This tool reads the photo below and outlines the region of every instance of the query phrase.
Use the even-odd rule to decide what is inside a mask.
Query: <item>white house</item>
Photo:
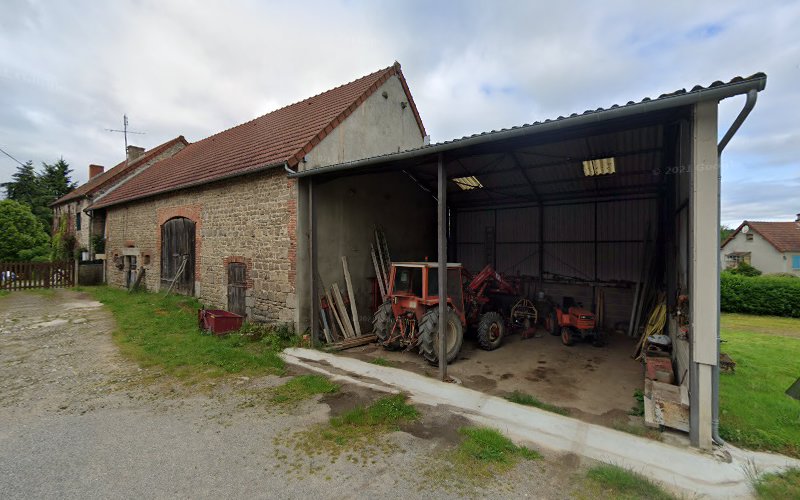
[[[746,262],[766,274],[781,273],[790,273],[800,277],[800,213],[794,222],[773,222],[745,221],[722,243],[720,259],[723,269],[735,267],[741,262]]]

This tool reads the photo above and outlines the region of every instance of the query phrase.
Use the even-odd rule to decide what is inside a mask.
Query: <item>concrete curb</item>
[[[630,469],[662,483],[670,489],[719,498],[752,496],[748,471],[755,469],[760,473],[777,472],[790,467],[800,468],[800,460],[775,454],[748,451],[729,446],[719,449],[712,455],[693,449],[674,446],[538,409],[509,402],[504,399],[400,369],[375,365],[358,360],[310,349],[290,348],[282,354],[286,362],[335,377],[343,377],[317,364],[321,362],[359,378],[368,377],[407,394],[415,402],[435,406],[442,404],[453,407],[454,411],[479,424],[496,428],[518,442],[527,442],[557,452],[570,453],[613,464]],[[353,383],[364,386],[376,386],[351,377],[344,377]]]

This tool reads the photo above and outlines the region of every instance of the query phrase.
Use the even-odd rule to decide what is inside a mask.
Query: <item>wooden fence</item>
[[[39,288],[72,287],[75,283],[75,264],[71,260],[61,262],[0,262],[0,289],[11,290],[18,290]]]

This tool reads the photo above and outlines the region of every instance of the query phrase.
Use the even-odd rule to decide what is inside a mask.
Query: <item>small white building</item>
[[[765,274],[788,273],[800,276],[800,213],[794,222],[776,222],[744,221],[721,245],[720,261],[723,269],[733,268],[744,262],[753,266]]]

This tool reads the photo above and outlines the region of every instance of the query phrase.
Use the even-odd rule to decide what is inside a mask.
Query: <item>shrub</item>
[[[761,276],[762,272],[753,266],[745,262],[740,262],[737,267],[735,267],[729,270],[730,273],[739,275],[752,277],[757,276]]]
[[[729,312],[790,317],[800,317],[800,280],[783,277],[761,276],[751,277],[738,275],[728,271],[721,274],[721,311]]]

